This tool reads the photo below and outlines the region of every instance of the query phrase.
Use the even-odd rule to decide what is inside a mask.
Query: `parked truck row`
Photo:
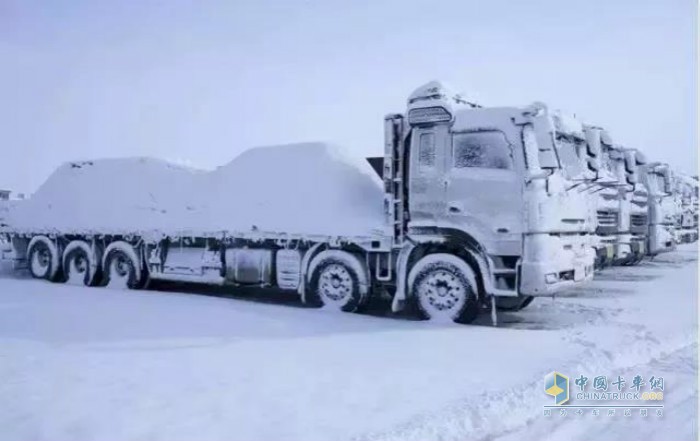
[[[697,240],[698,179],[673,174],[665,163],[648,162],[641,152],[616,144],[604,128],[583,124],[538,102],[526,107],[484,107],[472,103],[437,82],[430,82],[411,93],[404,113],[385,116],[383,156],[366,158],[379,175],[375,188],[337,176],[338,193],[348,193],[347,212],[314,214],[336,229],[310,227],[299,220],[310,208],[289,214],[296,207],[309,203],[310,194],[291,195],[276,204],[291,208],[276,217],[274,227],[256,210],[260,204],[271,203],[269,194],[256,201],[249,193],[255,185],[243,183],[201,192],[214,206],[231,206],[231,211],[214,211],[183,202],[182,210],[188,217],[176,218],[165,211],[137,228],[128,224],[91,222],[90,203],[72,200],[74,209],[59,210],[73,197],[58,181],[39,190],[51,196],[35,195],[12,209],[0,229],[5,245],[2,255],[18,268],[27,268],[34,278],[51,281],[141,289],[154,279],[224,285],[269,287],[298,293],[304,303],[347,312],[360,311],[374,296],[387,297],[394,313],[411,306],[427,319],[468,323],[487,310],[495,321],[497,309],[519,310],[538,296],[549,296],[593,278],[595,268],[638,263],[645,257],[673,249],[678,242]],[[365,202],[376,208],[377,216],[362,214],[375,228],[356,229],[343,226]],[[99,166],[96,161],[67,164],[62,172],[75,182],[86,168]],[[295,161],[286,159],[279,170],[295,169]],[[265,166],[253,172],[264,177],[272,168]],[[295,187],[293,175],[281,185]],[[44,211],[31,211],[41,201]],[[54,222],[51,217],[60,212],[63,218]],[[200,211],[208,211],[206,216],[192,217]]]

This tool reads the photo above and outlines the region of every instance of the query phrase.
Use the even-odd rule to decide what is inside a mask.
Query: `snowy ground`
[[[612,439],[687,440],[697,439],[697,247],[688,246],[635,268],[616,268],[599,275],[591,285],[552,300],[539,298],[526,311],[502,315],[500,328],[489,327],[487,318],[475,326],[439,326],[403,318],[328,313],[302,307],[292,298],[275,293],[254,301],[253,295],[222,295],[222,289],[205,296],[180,293],[183,288],[163,287],[161,291],[135,292],[53,285],[7,274],[0,278],[0,440],[343,440],[543,440]],[[650,372],[666,378],[664,417],[543,416],[543,405],[552,403],[543,390],[543,376],[554,369],[563,373],[597,372],[611,376]]]

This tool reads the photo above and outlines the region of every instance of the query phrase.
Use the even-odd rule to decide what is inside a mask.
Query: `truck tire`
[[[479,310],[476,279],[473,271],[466,262],[451,254],[438,253],[426,256],[416,263],[409,274],[408,280],[411,296],[415,301],[417,308],[424,317],[432,321],[443,322],[470,323],[478,316]]]
[[[99,260],[94,254],[89,244],[81,240],[77,240],[69,243],[65,249],[63,255],[63,265],[65,276],[67,283],[89,286],[94,286],[99,283],[100,269]]]
[[[358,260],[351,254],[343,251],[332,250],[319,253],[310,264],[311,274],[309,296],[310,303],[332,311],[356,312],[362,309],[367,303],[369,296],[361,281],[365,280],[364,275]]]
[[[142,275],[139,269],[138,262],[134,261],[134,253],[130,253],[121,247],[117,247],[107,251],[104,260],[104,283],[107,287],[121,289],[138,289],[142,287]]]
[[[46,236],[37,236],[32,239],[28,247],[28,264],[30,273],[33,278],[51,281],[59,281],[58,273],[59,275],[60,263],[58,257],[58,251],[55,245]]]

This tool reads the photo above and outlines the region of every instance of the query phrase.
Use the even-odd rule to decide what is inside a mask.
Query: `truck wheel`
[[[366,305],[369,296],[364,293],[360,283],[361,276],[358,271],[357,260],[351,254],[341,251],[334,250],[320,253],[310,265],[312,269],[310,285],[310,295],[313,303],[320,305],[324,309],[347,312],[356,312]]]
[[[93,253],[89,245],[80,239],[69,243],[64,252],[63,261],[63,266],[67,283],[88,286],[95,286],[99,280],[99,264],[95,260]]]
[[[33,278],[49,280],[54,264],[51,253],[48,247],[43,241],[38,241],[30,249],[28,254],[29,268],[31,274]]]
[[[30,241],[28,252],[28,258],[30,274],[37,279],[42,279],[52,281],[60,281],[58,276],[60,264],[58,257],[58,251],[55,245],[46,236],[37,236]]]
[[[479,310],[476,292],[476,279],[473,271],[464,261],[453,255],[440,253],[428,255],[415,264],[408,277],[410,290],[419,310],[427,319],[438,322],[470,323],[477,317]]]
[[[518,311],[523,309],[529,305],[535,298],[532,296],[519,296],[515,297],[497,297],[496,301],[497,309],[505,311]]]
[[[108,252],[105,258],[104,272],[105,274],[104,281],[105,285],[111,288],[122,289],[137,289],[141,287],[141,275],[137,269],[138,267],[132,256],[124,250],[119,248],[114,248]]]

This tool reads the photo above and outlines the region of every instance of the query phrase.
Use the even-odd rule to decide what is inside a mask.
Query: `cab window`
[[[453,155],[455,168],[479,168],[502,169],[511,169],[513,165],[512,153],[511,146],[508,142],[503,132],[497,131],[480,131],[476,132],[456,133],[453,136]]]
[[[434,133],[422,133],[419,138],[419,150],[418,154],[419,158],[419,166],[420,170],[433,168],[435,165],[436,155],[435,142],[435,138]]]

